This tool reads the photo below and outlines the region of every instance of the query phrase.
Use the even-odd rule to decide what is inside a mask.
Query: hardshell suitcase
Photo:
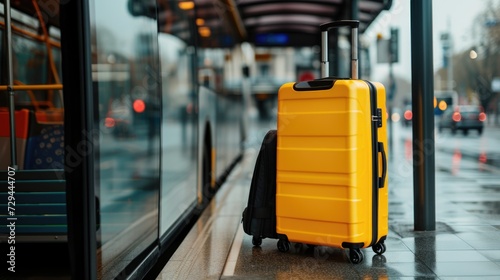
[[[277,238],[276,227],[276,158],[277,136],[276,130],[269,130],[265,136],[262,142],[261,148],[258,154],[251,183],[248,202],[246,207],[243,212],[242,218],[243,228],[245,233],[253,236],[252,243],[256,246],[260,246],[263,238]]]
[[[337,21],[321,25],[322,37],[322,74],[324,78],[310,81],[283,84],[278,94],[277,190],[276,199],[278,249],[283,252],[288,251],[291,242],[345,248],[349,248],[349,256],[352,263],[360,263],[363,259],[363,254],[360,248],[372,247],[377,254],[385,253],[384,241],[388,232],[388,192],[387,163],[386,100],[385,88],[382,84],[357,79],[357,59],[358,21]],[[352,29],[352,78],[340,78],[328,77],[327,46],[329,29],[349,25]]]

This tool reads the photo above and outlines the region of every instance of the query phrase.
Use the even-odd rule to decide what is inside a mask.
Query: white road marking
[[[242,246],[242,244],[244,233],[242,226],[240,225],[237,232],[232,244],[230,252],[224,268],[222,276],[233,276],[234,274],[235,269],[240,250]]]

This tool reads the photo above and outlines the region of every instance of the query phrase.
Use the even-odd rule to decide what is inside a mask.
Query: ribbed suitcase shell
[[[378,189],[374,183],[372,173],[378,168],[378,178],[382,176],[382,164],[381,153],[377,153],[377,159],[373,159],[372,120],[370,89],[367,82],[360,80],[341,79],[336,81],[331,89],[298,91],[294,89],[294,83],[286,83],[279,89],[278,104],[277,183],[276,211],[277,215],[277,234],[286,235],[289,241],[336,247],[346,247],[363,248],[368,247],[384,239],[388,232],[388,177],[385,177],[383,188]],[[381,83],[373,83],[377,92],[377,107],[382,109],[382,128],[377,128],[378,142],[383,142],[385,152],[387,148],[385,89]],[[372,161],[379,166],[374,168]]]

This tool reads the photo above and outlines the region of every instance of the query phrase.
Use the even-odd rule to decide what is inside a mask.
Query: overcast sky
[[[472,25],[478,14],[485,10],[486,4],[491,1],[498,5],[499,0],[433,0],[433,20],[434,68],[437,69],[442,66],[442,54],[440,36],[442,33],[450,29],[453,39],[455,52],[463,50],[470,47],[478,40],[478,36],[472,36],[473,32]],[[376,34],[381,33],[388,38],[391,26],[399,29],[400,45],[400,62],[394,65],[394,74],[411,81],[410,27],[410,2],[419,0],[394,0],[391,10],[380,16],[377,21],[372,24],[366,34],[369,41],[375,43]],[[374,61],[374,70],[372,76],[372,80],[383,80],[388,74],[388,68],[387,64],[378,64]],[[372,53],[372,59],[376,58],[376,51],[375,44],[372,43],[371,51]]]

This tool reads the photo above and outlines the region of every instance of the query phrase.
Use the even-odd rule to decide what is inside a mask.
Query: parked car
[[[470,129],[477,130],[479,135],[481,135],[483,131],[484,126],[484,122],[486,119],[486,115],[483,110],[480,106],[466,105],[461,105],[456,107],[453,109],[447,109],[442,116],[438,123],[438,128],[440,132],[444,129],[451,129],[452,134],[455,134],[457,130],[462,130],[464,135],[467,135]]]

